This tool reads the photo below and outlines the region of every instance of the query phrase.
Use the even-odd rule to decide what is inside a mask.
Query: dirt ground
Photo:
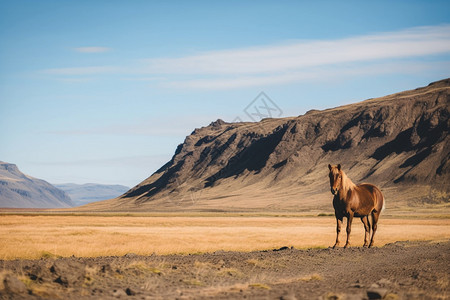
[[[266,251],[246,252],[231,252],[219,251],[211,253],[183,255],[141,256],[134,254],[119,256],[88,258],[71,257],[34,260],[0,260],[0,299],[207,299],[382,299],[449,299],[450,241],[437,242],[396,242],[379,248],[319,249],[300,250],[288,247]]]

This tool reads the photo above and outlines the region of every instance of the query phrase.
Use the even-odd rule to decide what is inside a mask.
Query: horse
[[[342,169],[341,165],[334,166],[328,165],[331,192],[334,196],[333,203],[337,225],[336,229],[337,235],[335,244],[332,248],[336,248],[340,244],[339,235],[344,217],[347,217],[347,225],[346,229],[347,235],[347,239],[344,248],[350,247],[350,236],[353,217],[359,217],[364,225],[365,231],[364,247],[372,247],[374,242],[374,237],[377,229],[377,225],[381,211],[384,209],[385,201],[380,189],[374,185],[366,183],[355,185],[347,176]],[[372,216],[372,224],[370,224],[369,217]],[[372,235],[370,238],[370,230],[372,227]]]

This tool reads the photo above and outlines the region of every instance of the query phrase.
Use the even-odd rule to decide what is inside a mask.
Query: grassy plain
[[[333,217],[309,217],[294,215],[272,215],[234,214],[230,215],[210,214],[156,214],[152,215],[138,214],[127,215],[109,214],[50,215],[38,214],[0,214],[0,259],[33,259],[43,257],[62,256],[66,257],[73,255],[82,257],[120,255],[131,253],[146,255],[154,253],[159,254],[189,253],[210,252],[220,250],[247,251],[278,248],[284,246],[293,246],[297,248],[328,247],[334,243],[335,235],[335,221]],[[450,240],[450,218],[384,218],[380,219],[375,245],[379,246],[396,241],[413,240]],[[361,246],[364,236],[362,223],[355,218],[352,229],[352,246]],[[346,239],[343,231],[342,240]]]

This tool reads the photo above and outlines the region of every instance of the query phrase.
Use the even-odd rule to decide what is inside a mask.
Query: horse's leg
[[[363,247],[367,247],[369,243],[370,233],[370,225],[368,216],[363,216],[365,217],[361,217],[361,220],[364,225],[365,232],[365,236],[364,243]]]
[[[377,223],[379,218],[380,212],[381,211],[372,211],[372,235],[371,240],[369,246],[369,248],[373,246],[374,241],[374,237],[377,229]]]
[[[339,236],[341,229],[343,218],[342,216],[336,216],[337,225],[336,228],[336,241],[334,247],[333,245],[333,249],[339,246],[340,241],[339,240]]]
[[[347,229],[346,227],[347,237],[346,243],[344,247],[345,248],[346,248],[350,246],[350,239],[351,227],[353,219],[354,214],[352,213],[354,212],[349,212],[347,218]]]

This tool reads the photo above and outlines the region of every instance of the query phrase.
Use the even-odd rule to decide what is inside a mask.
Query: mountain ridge
[[[15,164],[0,161],[0,207],[9,208],[57,208],[72,207],[73,204],[69,196],[63,191],[58,189],[46,181],[22,173]]]
[[[89,203],[98,201],[105,200],[117,197],[127,192],[131,188],[121,185],[113,185],[90,183],[81,184],[67,183],[62,184],[54,184],[54,186],[66,192],[70,197],[75,205],[76,206],[84,205]]]
[[[450,143],[448,132],[450,124],[450,79],[444,79],[419,88],[320,111],[313,110],[297,117],[264,119],[256,123],[228,123],[218,120],[205,127],[194,130],[176,150],[171,160],[145,180],[120,197],[85,209],[171,210],[295,210],[328,209],[330,198],[326,167],[328,163],[341,163],[353,182],[369,181],[381,187],[394,206],[424,201],[441,201],[448,202],[450,165],[449,161]],[[434,194],[442,196],[437,200]]]

